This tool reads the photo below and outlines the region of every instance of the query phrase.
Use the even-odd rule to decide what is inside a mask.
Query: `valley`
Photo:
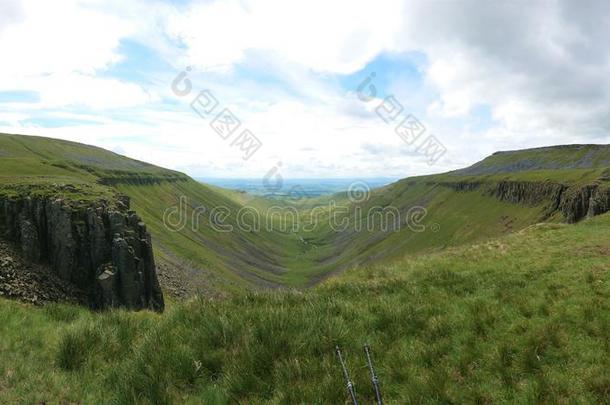
[[[51,183],[75,188],[68,199],[105,198],[111,200],[117,195],[128,195],[131,207],[142,219],[151,235],[157,264],[166,277],[182,285],[182,295],[200,293],[211,295],[251,288],[305,287],[349,268],[372,263],[389,263],[409,255],[428,253],[514,232],[541,221],[572,222],[608,211],[610,204],[609,180],[610,148],[606,146],[580,145],[496,154],[468,168],[444,174],[407,178],[379,188],[371,188],[363,182],[353,196],[346,192],[312,198],[267,198],[202,184],[183,174],[119,156],[110,152],[80,144],[43,138],[2,135],[0,141],[4,171],[0,182],[5,193],[20,193],[13,190],[25,187],[51,188]],[[551,169],[560,165],[565,169]]]
[[[610,1],[396,1],[132,0],[0,0],[0,405],[394,405],[610,404]]]
[[[0,135],[0,222],[3,234],[0,264],[0,402],[97,402],[102,397],[116,403],[317,403],[340,403],[345,393],[332,351],[335,345],[341,346],[356,374],[355,383],[361,398],[372,399],[358,354],[365,343],[372,346],[388,403],[453,402],[604,402],[609,394],[610,256],[610,180],[608,173],[610,146],[576,145],[495,154],[469,168],[442,174],[407,178],[378,188],[301,199],[269,198],[203,184],[185,175],[82,144],[20,135]],[[157,273],[144,273],[152,264]],[[132,312],[128,308],[156,310]]]

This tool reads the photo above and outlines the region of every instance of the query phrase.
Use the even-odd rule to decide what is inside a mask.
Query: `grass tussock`
[[[45,401],[130,404],[204,403],[209,404],[240,403],[258,404],[313,403],[343,404],[347,398],[333,348],[341,345],[355,382],[356,390],[363,404],[374,402],[362,351],[362,344],[371,344],[386,403],[604,403],[610,400],[610,258],[601,247],[610,245],[610,215],[573,226],[537,226],[494,242],[454,249],[426,257],[407,259],[393,266],[363,268],[347,273],[312,290],[239,294],[223,300],[199,299],[172,305],[164,315],[118,311],[98,314],[74,307],[58,305],[37,309],[6,301],[0,303],[0,403]]]

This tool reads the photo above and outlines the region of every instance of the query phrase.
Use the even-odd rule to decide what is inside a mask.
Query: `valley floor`
[[[610,215],[603,215],[574,225],[540,224],[498,239],[470,246],[450,248],[441,253],[409,258],[392,265],[354,269],[304,292],[292,291],[236,293],[222,299],[196,299],[180,303],[170,302],[164,314],[117,311],[97,314],[77,306],[54,304],[40,308],[4,299],[0,300],[0,403],[251,403],[343,403],[347,398],[341,372],[333,352],[336,344],[344,350],[362,404],[373,400],[361,346],[370,343],[386,403],[610,403]]]

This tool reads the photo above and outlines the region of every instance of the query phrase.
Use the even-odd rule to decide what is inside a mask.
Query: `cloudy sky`
[[[93,144],[132,157],[202,177],[258,177],[280,163],[284,177],[400,177],[448,170],[468,165],[497,150],[570,143],[610,143],[610,2],[601,1],[348,1],[182,0],[178,1],[60,0],[0,0],[0,132],[42,135]],[[426,128],[418,127],[419,137],[401,138],[395,130],[409,116],[414,117]],[[421,147],[432,138],[447,152],[432,160]],[[248,159],[238,139],[259,139],[260,147]],[[240,125],[226,125],[226,110]]]

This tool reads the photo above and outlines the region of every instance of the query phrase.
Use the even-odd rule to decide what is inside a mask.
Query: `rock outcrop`
[[[502,201],[528,205],[536,205],[551,201],[559,201],[563,192],[567,187],[561,184],[550,182],[509,181],[501,181],[496,183],[488,193]],[[555,209],[558,207],[553,203]]]
[[[438,184],[442,186],[450,188],[455,191],[461,192],[466,191],[473,191],[479,189],[482,185],[482,183],[477,181],[460,181],[458,182],[442,182]],[[434,183],[426,183],[430,185]]]
[[[26,258],[32,262],[45,263],[62,279],[71,283],[86,293],[90,306],[94,308],[125,307],[131,309],[150,309],[161,312],[164,308],[164,300],[157,278],[150,234],[141,220],[134,211],[129,211],[129,198],[123,197],[112,203],[105,200],[86,202],[77,202],[49,196],[0,196],[0,231],[4,237],[18,244]]]
[[[583,218],[598,215],[610,211],[610,188],[603,187],[597,184],[590,184],[576,189],[566,191],[562,199],[559,203],[559,207],[568,222],[575,222]]]
[[[114,186],[119,184],[142,185],[156,185],[164,183],[185,182],[189,179],[186,175],[180,173],[160,174],[154,175],[156,174],[133,173],[121,171],[112,176],[105,175],[98,178],[98,183],[103,185]]]
[[[0,239],[0,296],[18,300],[36,305],[41,305],[54,302],[65,302],[84,305],[88,303],[87,296],[70,282],[60,279],[47,265],[34,263],[25,259],[19,248],[10,243]]]
[[[556,182],[548,181],[520,181],[505,180],[487,183],[462,181],[437,183],[443,187],[447,187],[459,192],[467,192],[481,189],[484,194],[495,197],[501,201],[532,206],[544,206],[543,220],[559,211],[570,224],[585,218],[601,214],[610,211],[610,187],[596,182],[586,185],[574,185],[570,186]]]

